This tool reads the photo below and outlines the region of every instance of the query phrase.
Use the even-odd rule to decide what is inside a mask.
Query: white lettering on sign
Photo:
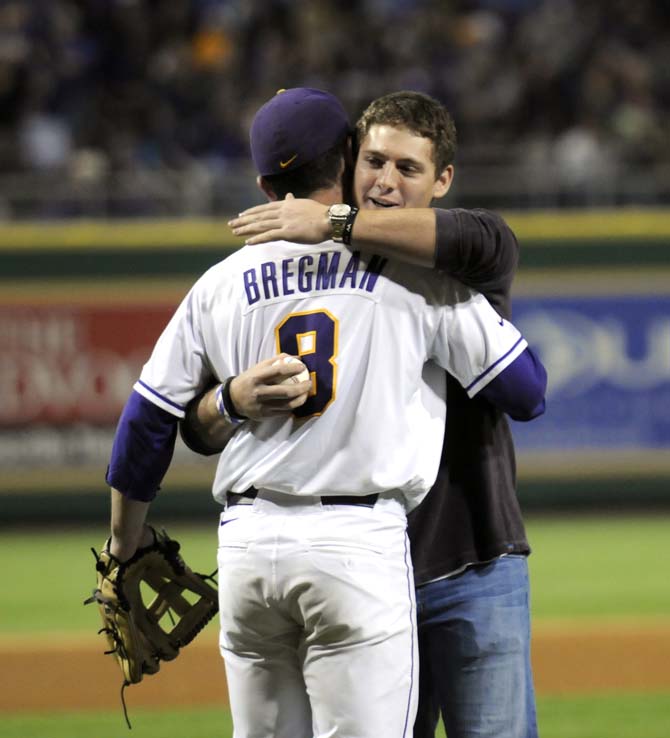
[[[80,420],[95,422],[115,422],[118,417],[147,356],[148,351],[141,351],[129,356],[123,356],[101,349],[89,349],[88,353],[82,353],[73,357],[47,356],[33,358],[23,355],[0,354],[0,395],[3,399],[0,409],[0,424],[22,423],[37,419],[52,422],[70,422]]]
[[[81,320],[79,316],[65,314],[46,316],[42,313],[34,314],[13,314],[0,314],[0,349],[4,352],[26,352],[42,356],[46,354],[73,355],[81,348]]]
[[[516,323],[531,346],[539,351],[548,373],[548,395],[561,393],[572,397],[586,392],[592,387],[603,382],[615,387],[631,391],[645,391],[670,383],[670,317],[658,316],[635,328],[640,332],[634,338],[641,351],[631,352],[631,335],[625,324],[611,316],[600,319],[586,316],[580,312],[567,310],[526,312]]]

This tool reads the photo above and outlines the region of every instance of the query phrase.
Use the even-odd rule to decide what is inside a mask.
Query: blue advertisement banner
[[[513,320],[539,354],[548,370],[547,414],[531,423],[512,423],[515,440],[520,452],[561,451],[610,451],[635,449],[670,452],[670,295],[611,295],[604,296],[530,297],[515,299]]]

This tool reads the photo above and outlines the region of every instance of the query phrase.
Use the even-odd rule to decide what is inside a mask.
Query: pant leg
[[[410,738],[416,710],[417,655],[414,586],[404,519],[385,517],[373,510],[331,511],[325,522],[329,530],[320,530],[316,524],[310,529],[307,554],[314,572],[311,586],[302,593],[299,601],[304,623],[304,675],[312,709],[315,738]]]
[[[234,729],[233,738],[313,738],[311,711],[300,665],[293,650],[277,648],[275,654],[266,646],[241,654],[222,648]]]
[[[425,585],[418,589],[421,669],[430,669],[433,694],[437,694],[448,738],[536,738],[537,734],[534,694],[530,658],[529,584],[526,557],[517,556],[500,557],[490,564],[470,568],[460,575]]]
[[[220,609],[220,648],[224,661],[234,730],[233,738],[313,738],[312,717],[302,672],[302,664],[298,656],[301,628],[276,606],[275,599],[273,569],[276,558],[273,526],[281,521],[277,518],[266,518],[261,526],[248,508],[228,515],[219,531],[218,578]]]

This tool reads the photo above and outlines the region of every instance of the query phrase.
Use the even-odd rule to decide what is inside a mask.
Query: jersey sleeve
[[[433,358],[463,386],[470,398],[476,395],[511,364],[527,347],[527,342],[513,324],[498,315],[483,295],[463,287],[455,304],[442,307],[433,347],[434,353]]]
[[[192,289],[178,308],[156,343],[150,358],[144,366],[139,379],[132,388],[139,394],[162,409],[180,419],[184,417],[187,403],[196,395],[212,380],[212,373],[206,354],[202,329],[202,317],[200,304],[199,281]]]
[[[519,247],[515,235],[503,218],[492,212],[481,209],[436,209],[436,267],[446,272],[451,276],[491,298],[509,293],[518,263]]]

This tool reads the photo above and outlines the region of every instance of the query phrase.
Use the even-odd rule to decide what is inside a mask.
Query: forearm
[[[411,209],[360,210],[353,223],[351,243],[352,247],[371,251],[430,268],[434,265],[436,236],[435,211],[429,208]],[[332,226],[328,217],[328,206],[312,200],[287,198],[288,199],[250,208],[229,222],[234,234],[245,238],[248,245],[260,244],[280,239],[307,244],[316,244],[330,239],[332,235]]]
[[[180,422],[180,431],[182,439],[189,449],[203,455],[212,455],[221,452],[232,436],[237,426],[219,412],[216,402],[216,392],[219,385],[216,385],[194,400],[187,406],[185,418]]]
[[[371,251],[392,258],[425,267],[433,267],[435,263],[436,241],[436,222],[435,211],[429,208],[415,209],[359,210],[353,225],[351,244],[354,248]]]
[[[125,406],[116,433],[106,478],[111,488],[111,532],[110,553],[120,560],[125,560],[131,557],[139,546],[149,545],[152,541],[152,534],[145,521],[150,502],[155,495],[172,458],[177,419],[133,392]]]
[[[385,256],[426,267],[434,267],[442,270],[495,301],[497,308],[503,306],[503,313],[507,313],[506,303],[518,262],[518,245],[514,234],[501,217],[494,213],[484,210],[442,209],[390,209],[386,210],[362,210],[357,214],[352,231],[352,245],[363,250],[370,250]]]
[[[152,539],[152,532],[145,524],[150,503],[131,499],[125,496],[116,489],[111,488],[111,532],[110,553],[121,561],[126,560],[134,554],[138,547],[149,545]]]

